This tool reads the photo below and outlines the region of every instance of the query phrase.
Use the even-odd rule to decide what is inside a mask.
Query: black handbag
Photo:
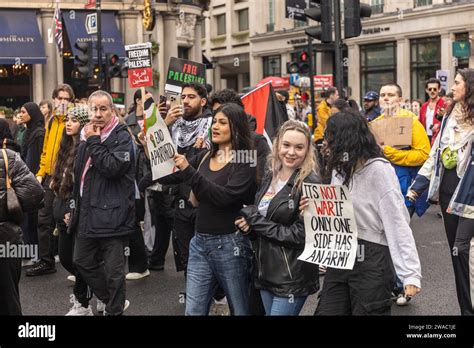
[[[7,154],[5,149],[2,149],[3,156],[5,164],[6,174],[6,189],[7,207],[9,219],[17,224],[21,224],[23,222],[24,214],[21,206],[15,191],[11,184],[11,180],[9,175],[8,164],[8,159]]]

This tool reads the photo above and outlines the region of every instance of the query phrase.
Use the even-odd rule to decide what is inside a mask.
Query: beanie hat
[[[85,126],[89,121],[89,117],[88,108],[86,105],[79,104],[81,105],[77,105],[72,108],[68,110],[68,116],[71,117],[75,118],[79,121],[81,128]]]

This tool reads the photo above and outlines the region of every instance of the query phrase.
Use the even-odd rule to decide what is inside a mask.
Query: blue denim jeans
[[[239,232],[222,235],[201,234],[196,232],[190,243],[186,285],[186,315],[208,315],[212,299],[219,284],[224,290],[232,315],[249,315],[249,297],[252,253],[250,240]]]
[[[265,310],[267,316],[297,316],[300,312],[308,296],[292,297],[281,297],[277,296],[270,292],[266,290],[260,290],[262,300]]]

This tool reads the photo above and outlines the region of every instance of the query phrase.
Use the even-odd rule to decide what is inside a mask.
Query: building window
[[[307,22],[305,21],[298,20],[294,20],[294,27],[297,28],[307,26]]]
[[[419,7],[432,5],[432,0],[414,0],[414,7]]]
[[[388,43],[383,43],[364,45],[360,47],[361,91],[361,98],[369,91],[375,91],[378,93],[383,85],[396,82],[397,71],[396,70],[396,42],[386,42]]]
[[[424,87],[426,80],[436,76],[436,70],[441,69],[441,51],[440,53],[441,42],[440,37],[430,37],[432,38],[414,39],[410,41],[411,47],[411,99],[417,99],[426,100],[425,88]]]
[[[206,38],[206,21],[204,18],[201,23],[201,38],[204,39]]]
[[[267,25],[267,32],[273,32],[275,29],[275,19],[274,0],[268,0],[269,19]]]
[[[178,46],[178,58],[185,59],[189,59],[189,48],[187,47]]]
[[[249,9],[244,9],[239,11],[238,10],[238,15],[239,31],[245,31],[249,30]]]
[[[467,68],[469,68],[469,58],[467,57],[463,58],[457,58],[457,65],[456,70]],[[469,33],[467,32],[463,33],[459,33],[455,34],[455,41],[465,41],[469,42]]]
[[[225,14],[220,15],[216,16],[217,30],[217,35],[225,35],[226,33],[226,19]]]
[[[371,0],[372,15],[373,14],[378,14],[383,13],[384,0]]]
[[[277,55],[279,56],[271,56],[263,57],[263,77],[274,76],[281,76],[281,56]]]

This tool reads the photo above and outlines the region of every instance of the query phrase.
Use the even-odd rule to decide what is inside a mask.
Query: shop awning
[[[78,11],[77,9],[72,17],[68,11],[64,11],[62,15],[73,56],[78,55],[81,53],[78,49],[74,47],[76,42],[86,42],[91,41],[96,43],[97,39],[97,34],[88,34],[87,27],[87,15],[95,13],[95,11]],[[114,12],[105,12],[103,11],[101,15],[102,51],[102,55],[104,58],[106,53],[110,53],[117,54],[120,58],[124,59],[126,54],[121,34],[116,24]],[[97,53],[94,43],[93,58],[97,60]]]
[[[42,39],[39,30],[35,11],[29,10],[6,10],[2,9],[0,12],[0,64],[46,64],[46,58]]]

